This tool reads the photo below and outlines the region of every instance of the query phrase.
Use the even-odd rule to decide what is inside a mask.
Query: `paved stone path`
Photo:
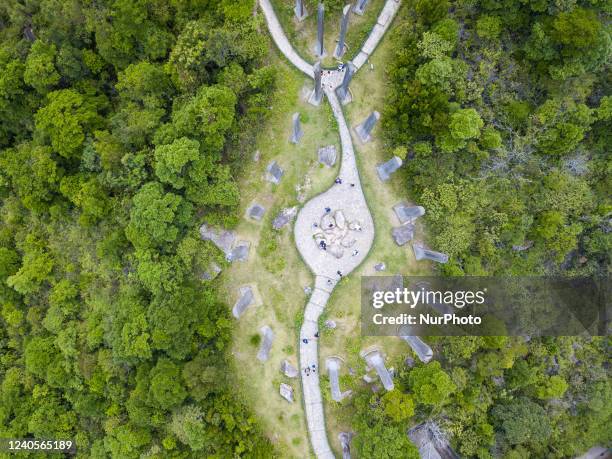
[[[303,59],[299,55],[294,49],[288,40],[282,29],[275,12],[269,0],[259,0],[259,4],[264,14],[268,27],[270,33],[275,43],[282,53],[294,65],[300,70],[310,77],[314,79],[313,66],[309,64]]]
[[[315,275],[315,286],[305,310],[303,323],[300,332],[300,370],[306,419],[312,447],[318,459],[334,459],[326,433],[323,402],[319,383],[318,340],[315,335],[318,331],[318,321],[335,286],[341,277],[351,273],[366,257],[374,240],[374,224],[361,187],[351,135],[335,90],[342,80],[341,71],[324,71],[323,88],[339,128],[342,151],[339,177],[343,183],[335,183],[330,189],[308,201],[300,210],[296,219],[294,232],[296,245],[303,259]],[[320,231],[321,218],[327,213],[331,214],[341,209],[348,222],[353,222],[358,230],[350,232],[354,241],[341,258],[337,258],[315,244],[314,234]],[[274,42],[289,61],[308,76],[314,78],[313,67],[296,53],[284,33],[269,0],[258,0]],[[354,62],[358,69],[364,64],[384,35],[400,5],[400,0],[387,0],[374,28]]]
[[[379,43],[390,26],[396,13],[399,9],[401,2],[400,0],[387,0],[380,15],[378,16],[377,21],[365,42],[359,54],[353,59],[353,63],[358,69],[362,67]]]

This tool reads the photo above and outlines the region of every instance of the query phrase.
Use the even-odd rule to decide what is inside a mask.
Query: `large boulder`
[[[294,403],[294,397],[293,388],[289,385],[281,382],[279,391],[281,396],[290,403]]]
[[[379,164],[380,165],[376,166],[377,172],[381,181],[385,182],[385,181],[389,180],[390,176],[398,170],[402,166],[403,162],[401,158],[395,156],[387,162]]]
[[[393,209],[401,224],[408,223],[414,223],[415,220],[425,214],[425,209],[421,206],[411,206],[404,202],[401,202],[393,206]]]
[[[298,371],[296,367],[292,365],[289,361],[285,359],[285,360],[282,361],[281,366],[281,370],[284,375],[289,378],[296,378],[298,375]]]
[[[406,223],[406,224],[393,228],[392,235],[395,241],[398,246],[402,246],[413,239],[414,235],[414,225],[410,223]]]
[[[318,150],[318,162],[328,167],[332,167],[335,165],[337,156],[336,148],[333,144],[329,146],[323,147]]]

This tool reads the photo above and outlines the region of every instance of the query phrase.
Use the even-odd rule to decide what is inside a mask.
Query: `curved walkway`
[[[377,19],[377,21],[357,56],[353,60],[353,64],[359,69],[362,67],[379,43],[390,26],[396,13],[399,9],[401,2],[400,0],[387,0],[380,14]]]
[[[314,79],[313,66],[307,63],[293,48],[282,29],[275,12],[269,0],[259,0],[259,4],[264,14],[268,27],[270,33],[276,45],[285,57],[296,67],[310,77]]]
[[[295,241],[300,254],[315,276],[315,286],[305,309],[304,318],[300,332],[299,353],[304,406],[311,445],[318,459],[334,459],[327,436],[319,377],[320,368],[318,364],[318,340],[315,336],[318,331],[318,321],[335,286],[341,277],[351,273],[366,257],[374,241],[374,224],[362,190],[350,132],[333,85],[325,87],[325,94],[330,104],[339,129],[342,151],[339,177],[342,181],[307,202],[298,213],[294,229]],[[314,234],[321,231],[320,224],[322,217],[340,210],[348,221],[358,229],[351,234],[354,241],[341,257],[337,258],[316,244]],[[309,77],[314,78],[313,66],[309,64],[297,54],[285,35],[269,0],[258,0],[274,42],[289,61]],[[377,22],[354,62],[358,69],[365,63],[383,37],[400,5],[400,0],[387,0]],[[316,368],[315,372],[306,375],[305,368]]]

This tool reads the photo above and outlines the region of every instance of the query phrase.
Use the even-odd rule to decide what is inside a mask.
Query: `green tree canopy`
[[[157,364],[151,371],[150,377],[151,381],[149,392],[154,402],[158,404],[161,409],[169,409],[178,405],[184,400],[187,394],[182,381],[179,367],[169,359],[162,358],[158,360]]]
[[[192,137],[200,141],[202,151],[207,154],[219,155],[225,141],[225,135],[234,123],[236,96],[229,88],[221,86],[202,86],[195,96],[189,100],[179,109],[173,112],[172,127],[177,137]]]
[[[397,389],[395,389],[386,393],[382,398],[384,409],[384,413],[395,422],[400,422],[405,420],[414,415],[414,403],[410,395],[403,393]]]
[[[439,362],[435,361],[423,366],[414,368],[410,373],[408,377],[409,386],[413,393],[416,402],[435,406],[439,406],[448,402],[450,397],[456,390],[456,386],[452,381],[447,373],[442,370]]]
[[[26,60],[24,75],[24,81],[28,84],[36,89],[39,93],[44,94],[51,88],[56,85],[60,79],[60,75],[56,69],[54,63],[57,53],[56,47],[53,43],[49,44],[41,40],[37,40],[33,44]]]
[[[191,205],[178,195],[171,193],[165,193],[162,186],[159,182],[149,182],[142,187],[134,197],[133,206],[130,212],[130,221],[126,229],[126,234],[129,240],[137,247],[162,247],[167,244],[175,241],[191,216],[192,209]]]
[[[185,177],[187,174],[187,167],[196,160],[200,156],[199,149],[199,142],[183,137],[176,140],[171,144],[158,146],[155,150],[155,172],[160,181],[171,185],[176,189],[181,189],[185,187]]]
[[[548,416],[543,408],[539,405],[524,397],[518,399],[507,405],[495,407],[492,411],[493,418],[500,422],[501,427],[504,438],[510,445],[519,445],[530,444],[534,446],[545,443],[548,438],[551,434],[551,429]]]
[[[65,89],[51,92],[47,96],[48,103],[36,113],[35,117],[37,129],[43,137],[49,138],[54,151],[66,158],[71,158],[79,155],[89,129],[99,122],[98,115],[93,107],[82,94],[72,89]]]

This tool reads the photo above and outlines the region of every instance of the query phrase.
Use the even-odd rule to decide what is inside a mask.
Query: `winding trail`
[[[273,8],[269,0],[260,0],[259,4],[264,14],[268,27],[270,33],[275,43],[284,56],[296,67],[310,77],[314,79],[313,67],[300,57],[288,40],[285,34]]]
[[[367,256],[373,243],[375,231],[373,221],[362,190],[350,131],[335,91],[337,84],[342,79],[334,74],[324,86],[324,92],[330,104],[339,129],[342,153],[339,175],[342,181],[307,202],[300,210],[297,216],[294,229],[295,241],[302,258],[315,275],[315,286],[306,307],[300,333],[299,350],[303,400],[311,445],[317,458],[324,459],[334,458],[327,436],[319,377],[320,368],[318,364],[318,339],[314,337],[318,330],[318,321],[337,282],[356,268]],[[313,234],[327,209],[342,211],[348,221],[357,223],[360,230],[352,232],[355,242],[340,259],[318,247],[313,238]],[[288,60],[309,77],[314,78],[313,67],[297,54],[285,35],[269,0],[258,0],[275,44]],[[387,0],[371,33],[353,62],[358,69],[362,66],[384,36],[400,6],[400,0]],[[314,367],[317,371],[306,374],[304,369]]]

